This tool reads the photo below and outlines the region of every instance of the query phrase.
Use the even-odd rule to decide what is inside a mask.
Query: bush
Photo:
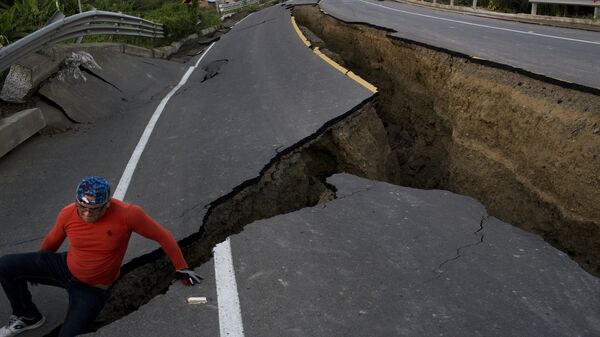
[[[83,11],[93,7],[99,10],[118,12],[141,17],[164,25],[166,39],[157,39],[123,36],[91,36],[83,39],[87,42],[99,42],[104,41],[123,42],[152,47],[169,43],[213,25],[218,25],[220,21],[218,14],[213,10],[201,10],[194,6],[185,6],[178,0],[82,0]],[[55,0],[16,0],[14,1],[0,1],[0,44],[5,45],[18,39],[42,27],[56,10]],[[77,0],[59,0],[61,11],[68,16],[79,12]]]
[[[165,2],[161,7],[141,13],[140,16],[146,19],[163,24],[164,25],[165,33],[168,39],[175,39],[195,32],[199,17],[197,11],[191,8],[183,6],[181,4],[174,2]]]
[[[13,3],[11,7],[0,9],[0,42],[4,45],[12,42],[23,37],[31,32],[36,30],[43,26],[56,10],[54,3],[49,0],[42,1],[34,0],[18,0]]]

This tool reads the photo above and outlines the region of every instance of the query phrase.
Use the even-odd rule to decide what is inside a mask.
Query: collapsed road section
[[[600,98],[596,90],[564,83],[505,66],[471,58],[465,55],[395,37],[385,30],[362,24],[349,24],[323,13],[315,6],[296,6],[293,12],[298,22],[324,41],[320,47],[334,52],[349,68],[378,87],[381,92],[374,107],[385,128],[385,136],[391,150],[385,161],[395,167],[384,179],[396,184],[421,188],[440,188],[471,196],[483,202],[492,214],[508,222],[542,235],[546,240],[567,253],[583,267],[596,275],[600,273],[600,181],[597,171],[600,163]]]
[[[272,32],[275,23],[279,32],[290,32],[288,13],[280,8],[263,13],[241,31],[232,30],[221,49],[206,59],[221,66],[209,79],[204,72],[191,76],[189,84],[174,96],[143,159],[131,192],[131,201],[146,205],[167,226],[180,226],[174,230],[190,262],[195,265],[208,260],[214,245],[251,222],[331,200],[335,197],[335,188],[324,179],[336,172],[349,172],[359,176],[422,188],[443,188],[473,196],[484,202],[492,214],[543,234],[547,240],[567,251],[589,270],[595,271],[598,215],[592,212],[598,185],[591,172],[597,141],[597,96],[551,84],[435,49],[389,38],[384,32],[366,26],[348,25],[321,14],[315,7],[300,7],[295,10],[299,21],[323,38],[327,48],[336,52],[339,60],[378,86],[381,93],[373,106],[367,93],[354,88],[356,95],[342,100],[352,90],[339,87],[339,78],[323,81],[323,68],[298,67],[314,81],[310,91],[304,86],[292,87],[301,76],[274,58],[268,58],[271,68],[247,62],[266,57],[259,52],[268,48],[243,48],[244,56],[229,39],[239,35],[248,42],[256,31]],[[127,264],[100,319],[106,324],[126,315],[168,288],[171,278],[169,262],[155,251]],[[271,34],[275,41],[264,44],[287,46],[279,51],[284,59],[299,60],[286,43],[290,37]],[[270,90],[293,87],[289,96],[270,95]],[[250,71],[252,80],[242,81],[238,74]],[[201,225],[201,232],[188,236]],[[134,252],[145,251],[133,244]],[[283,81],[273,73],[286,75]]]
[[[268,203],[252,205],[239,214],[232,211],[231,216],[225,214],[229,200],[239,200],[246,188],[255,189],[258,181],[274,167],[279,172],[280,159],[326,131],[328,127],[368,106],[372,93],[333,69],[301,44],[290,24],[290,12],[279,5],[254,14],[235,27],[199,59],[198,69],[190,74],[185,84],[171,96],[154,128],[135,171],[125,201],[140,204],[174,235],[186,252],[186,259],[193,265],[210,258],[212,247],[232,232],[240,230],[239,226],[251,220],[302,207],[315,198],[327,198],[332,192],[320,191],[325,175],[317,160],[306,163],[307,169],[320,173],[315,177],[308,176],[301,165],[287,164],[298,170],[284,173],[284,181],[291,191],[274,190],[284,196],[273,205]],[[134,236],[129,245],[121,278],[111,289],[111,298],[99,320],[106,323],[128,314],[166,289],[173,278],[171,266],[153,252],[156,246]],[[125,164],[115,161],[108,179],[118,181]],[[119,88],[125,87],[110,79],[108,74],[116,72],[107,63],[98,61],[104,70],[102,76]],[[109,125],[114,118],[103,118],[92,130],[97,130],[103,122]],[[108,161],[104,159],[95,163],[97,173]],[[109,157],[111,152],[99,152],[93,159]],[[303,181],[290,182],[287,178],[296,176]],[[74,135],[66,141],[76,142],[79,135]],[[127,134],[141,134],[137,128]],[[71,83],[56,83],[61,87]],[[271,192],[267,198],[276,198]],[[297,162],[297,155],[291,158]]]
[[[277,337],[284,336],[453,336],[469,337],[490,336],[595,336],[600,332],[598,299],[600,295],[600,280],[582,270],[576,263],[538,237],[488,215],[484,207],[474,199],[441,190],[420,190],[366,179],[347,174],[335,174],[325,181],[336,190],[336,199],[315,206],[253,222],[240,233],[230,236],[245,336]],[[206,279],[198,289],[188,289],[175,283],[166,294],[158,296],[132,314],[99,330],[94,337],[157,336],[173,335],[174,326],[180,336],[241,336],[219,332],[215,322],[221,317],[221,296],[216,296],[214,288],[224,285],[215,282],[214,270],[219,264],[216,253],[215,258],[197,269]],[[189,304],[186,299],[193,296],[206,296],[207,304]]]
[[[322,40],[306,31],[324,52],[376,84],[380,92],[375,102],[365,102],[296,145],[275,156],[258,177],[235,187],[233,191],[214,201],[204,216],[202,232],[181,241],[187,255],[198,265],[209,260],[213,246],[230,235],[242,231],[247,223],[335,199],[336,189],[325,181],[326,177],[338,172],[348,172],[364,177],[412,187],[449,189],[481,199],[493,215],[510,220],[527,229],[544,235],[545,239],[568,252],[590,271],[595,272],[593,252],[597,221],[571,210],[548,192],[550,188],[568,188],[577,178],[562,182],[550,174],[570,175],[556,170],[528,172],[539,164],[531,159],[519,163],[526,156],[555,161],[556,166],[566,167],[565,154],[585,159],[593,149],[573,151],[586,140],[595,140],[597,119],[592,112],[598,103],[596,95],[567,88],[492,64],[473,61],[461,55],[387,37],[384,31],[360,25],[348,25],[322,14],[314,7],[298,7],[293,11],[299,22],[314,31]],[[150,270],[168,269],[168,260],[154,256],[144,269],[134,269],[122,279],[115,290],[122,286],[122,303],[114,303],[106,312],[105,323],[124,316],[158,294],[167,291],[169,278],[150,291],[138,281]],[[443,269],[461,256],[462,252],[483,242],[483,235],[479,234],[475,241],[459,247],[455,255],[438,262],[437,269]],[[573,133],[569,126],[584,117],[585,127]],[[432,282],[442,274],[434,274],[425,281]],[[591,209],[591,199],[580,198]],[[483,217],[476,232],[483,231]],[[132,306],[123,312],[123,303]],[[592,175],[589,167],[582,174]],[[539,128],[528,129],[533,124]]]

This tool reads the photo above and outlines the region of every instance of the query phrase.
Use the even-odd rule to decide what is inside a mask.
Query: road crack
[[[458,260],[462,256],[461,251],[468,248],[477,246],[483,243],[485,235],[480,233],[484,228],[485,223],[490,216],[486,214],[481,218],[478,230],[473,233],[474,235],[478,235],[479,237],[477,241],[457,248],[455,256],[451,258],[447,259],[438,265],[438,267],[434,270],[431,271],[437,275],[431,278],[422,283],[425,284],[434,281],[440,278],[444,272],[443,267],[450,262]]]

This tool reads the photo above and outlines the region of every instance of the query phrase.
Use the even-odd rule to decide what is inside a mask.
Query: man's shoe
[[[8,324],[1,328],[0,329],[0,337],[6,337],[15,336],[25,331],[37,328],[41,326],[45,323],[45,317],[41,316],[40,318],[29,319],[24,317],[17,317],[11,314]]]

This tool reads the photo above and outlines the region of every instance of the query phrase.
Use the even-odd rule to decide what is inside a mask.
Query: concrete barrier
[[[218,28],[217,26],[213,26],[205,29],[201,30],[201,35],[207,35],[216,31]]]
[[[176,52],[177,52],[178,49],[171,45],[167,46],[166,46],[154,49],[156,50],[160,53],[158,54],[162,54],[162,58],[166,59],[167,58]]]
[[[42,129],[46,126],[46,122],[39,108],[34,108],[32,109],[24,110],[6,118],[0,120],[0,157],[2,157],[24,141]]]
[[[59,61],[42,54],[37,53],[29,55],[11,67],[1,91],[0,95],[0,99],[9,102],[21,103],[30,92],[34,88],[40,83],[58,70],[62,59]]]
[[[120,43],[113,43],[102,42],[98,43],[72,44],[56,45],[50,48],[44,49],[39,52],[53,58],[53,60],[63,61],[65,57],[70,56],[72,52],[77,52],[82,50],[90,53],[94,53],[96,51],[111,51],[121,53],[123,54],[124,44]]]
[[[153,57],[153,51],[150,49],[133,45],[128,44],[124,44],[123,47],[123,53],[136,56],[145,57]]]

